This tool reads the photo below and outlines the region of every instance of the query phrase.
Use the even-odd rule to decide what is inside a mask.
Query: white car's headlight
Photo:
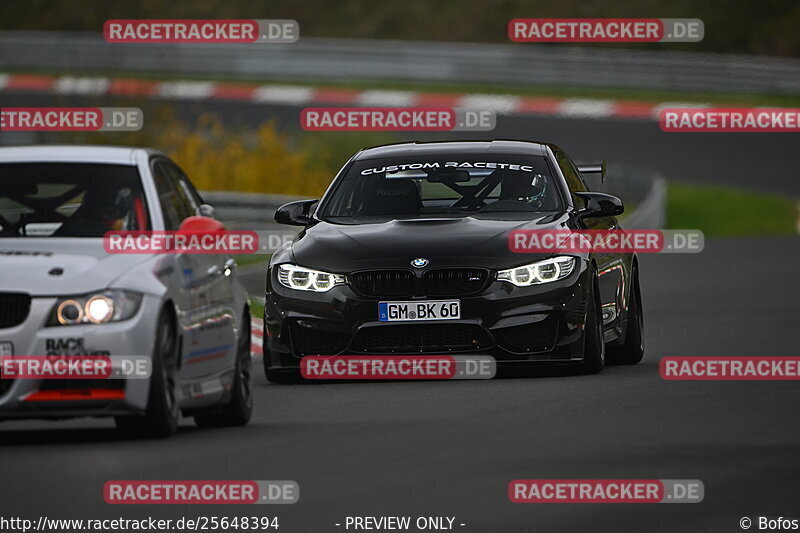
[[[47,322],[47,326],[64,326],[89,323],[98,324],[114,321],[126,320],[134,315],[140,306],[142,294],[121,290],[107,290],[86,295],[61,298],[56,303]]]
[[[345,284],[345,279],[344,275],[330,273],[314,270],[291,264],[281,264],[278,268],[278,280],[284,286],[290,289],[318,292],[326,292],[335,286]]]
[[[515,268],[499,271],[497,275],[497,280],[502,281],[506,281],[520,287],[546,283],[560,280],[569,276],[572,272],[575,266],[576,258],[569,256],[559,256],[553,258],[526,265],[520,266]]]

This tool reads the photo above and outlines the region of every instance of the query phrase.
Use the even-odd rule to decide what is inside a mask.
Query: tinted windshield
[[[563,208],[561,196],[544,157],[490,154],[460,157],[449,154],[444,156],[408,157],[364,160],[355,162],[338,183],[321,215],[323,219],[347,224],[396,219],[469,216],[497,219],[526,219],[547,212],[557,212]]]
[[[74,163],[14,163],[0,165],[0,237],[101,237],[109,230],[139,230],[150,229],[146,206],[137,169],[131,166]]]

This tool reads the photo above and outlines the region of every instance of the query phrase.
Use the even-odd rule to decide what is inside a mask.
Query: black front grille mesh
[[[82,390],[105,389],[110,389],[121,390],[126,388],[126,380],[120,379],[84,379],[77,378],[73,379],[63,379],[43,380],[39,386],[39,391],[68,390]]]
[[[404,270],[378,270],[357,272],[349,276],[353,287],[357,292],[367,297],[388,298],[400,298],[416,296],[464,296],[478,293],[485,287],[489,274],[488,270],[479,268],[441,268],[427,271],[423,273],[421,279],[417,278],[413,272]]]
[[[429,271],[424,274],[423,278],[424,294],[431,296],[454,296],[474,294],[478,292],[483,288],[488,277],[488,272],[484,269],[452,268],[454,269],[438,269]]]
[[[350,334],[343,332],[338,332],[320,329],[312,326],[303,326],[295,322],[290,325],[290,331],[292,347],[296,355],[337,355],[345,349],[349,340]]]
[[[555,344],[558,327],[558,318],[551,316],[538,323],[521,325],[498,329],[492,331],[500,346],[514,353],[527,353],[544,352],[552,350]]]
[[[0,369],[0,396],[1,398],[12,386],[15,380],[11,379],[2,379],[2,372]]]
[[[29,294],[15,293],[0,293],[0,328],[8,328],[16,326],[24,322],[26,319],[30,310],[31,300]]]
[[[378,270],[370,271],[356,272],[350,276],[354,289],[358,292],[366,296],[373,297],[409,297],[413,295],[414,291],[414,277],[412,273],[408,271],[398,270]]]
[[[472,324],[440,324],[418,325],[414,324],[368,327],[362,328],[357,334],[351,346],[353,351],[371,354],[387,354],[392,353],[408,355],[418,353],[441,353],[480,350],[491,347],[493,343],[491,337],[482,327]]]

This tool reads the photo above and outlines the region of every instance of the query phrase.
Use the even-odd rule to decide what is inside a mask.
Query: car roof
[[[364,149],[355,156],[353,160],[364,160],[396,156],[440,154],[444,153],[465,154],[494,154],[517,155],[532,155],[541,156],[545,155],[547,146],[554,150],[559,149],[555,145],[540,142],[509,140],[491,140],[489,141],[445,141],[400,143],[380,146]]]
[[[98,163],[128,165],[136,165],[136,154],[143,152],[150,155],[161,154],[157,151],[145,148],[91,145],[39,145],[33,146],[0,147],[0,162],[69,162]]]

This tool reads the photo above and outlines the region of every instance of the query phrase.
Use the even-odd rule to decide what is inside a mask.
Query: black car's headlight
[[[569,256],[559,256],[553,258],[505,270],[498,271],[497,280],[511,283],[516,286],[521,287],[528,286],[556,281],[566,278],[571,274],[575,266],[576,258]]]
[[[62,326],[91,323],[96,324],[125,320],[136,314],[141,303],[142,295],[134,292],[122,290],[107,290],[85,295],[60,298],[53,307],[46,326]]]
[[[278,281],[284,286],[291,289],[316,292],[326,292],[335,286],[345,284],[345,275],[323,272],[291,264],[282,264],[278,266]]]

